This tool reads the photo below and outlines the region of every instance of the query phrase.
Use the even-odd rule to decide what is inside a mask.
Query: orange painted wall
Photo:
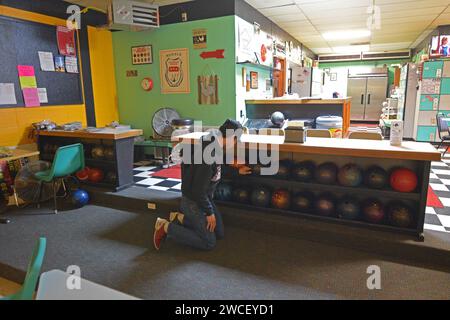
[[[88,26],[88,31],[90,58],[91,75],[92,79],[95,110],[96,123],[99,128],[109,124],[113,121],[119,121],[117,98],[113,48],[112,37],[111,31],[107,30]]]

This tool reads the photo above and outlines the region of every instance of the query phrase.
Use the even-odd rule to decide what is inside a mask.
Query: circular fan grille
[[[157,135],[164,137],[171,137],[173,130],[171,124],[173,119],[179,119],[180,117],[177,111],[171,108],[160,108],[154,115],[152,121],[152,125],[154,130]]]

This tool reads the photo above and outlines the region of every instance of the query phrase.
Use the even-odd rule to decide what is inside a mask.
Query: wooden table
[[[132,129],[132,130],[101,129],[100,131],[92,132],[84,130],[72,131],[53,130],[51,131],[39,131],[38,138],[38,145],[40,152],[40,159],[47,161],[53,161],[54,151],[56,150],[48,151],[47,145],[56,146],[56,147],[76,143],[81,143],[84,145],[86,166],[93,168],[99,168],[105,173],[105,177],[115,175],[116,177],[115,181],[110,181],[106,179],[98,183],[93,183],[86,181],[84,183],[98,187],[103,187],[117,191],[122,190],[134,184],[133,174],[134,152],[134,138],[143,134],[143,130]],[[95,146],[102,146],[113,149],[113,156],[109,159],[105,157],[101,158],[94,158],[90,150]]]
[[[26,158],[34,157],[35,156],[39,156],[39,151],[32,151],[24,149],[23,149],[18,148],[10,150],[12,151],[12,155],[5,158],[0,158],[0,161],[5,161],[7,162],[21,159]]]
[[[320,116],[325,116],[329,115],[340,116],[343,118],[343,135],[345,137],[350,127],[351,104],[352,98],[350,97],[339,99],[314,99],[310,98],[298,99],[276,99],[254,100],[246,100],[247,119],[268,119],[269,115],[275,111],[280,111],[284,113],[286,117],[290,119],[309,118],[315,119]]]
[[[441,154],[429,143],[414,142],[404,141],[400,147],[391,146],[389,141],[338,139],[314,138],[307,138],[306,143],[284,143],[284,136],[247,135],[243,134],[241,138],[242,146],[248,150],[264,150],[279,151],[280,159],[286,159],[292,162],[311,160],[318,164],[326,162],[333,162],[340,167],[348,163],[353,163],[363,168],[375,165],[383,167],[387,172],[396,167],[405,167],[414,170],[418,177],[418,185],[416,191],[409,193],[402,193],[389,188],[381,190],[371,189],[362,185],[358,187],[345,187],[337,184],[331,185],[325,185],[313,182],[307,183],[296,181],[292,178],[285,180],[281,180],[274,177],[252,176],[242,176],[233,182],[236,185],[243,185],[252,189],[256,186],[261,186],[265,185],[270,188],[284,188],[294,193],[300,190],[307,190],[317,193],[330,192],[340,196],[349,195],[365,200],[374,197],[381,200],[386,205],[394,201],[402,201],[415,210],[415,225],[408,228],[400,228],[385,224],[370,224],[363,221],[351,221],[339,219],[270,208],[253,208],[253,210],[261,210],[277,214],[287,214],[308,217],[328,221],[402,233],[410,233],[416,235],[419,240],[423,240],[425,212],[428,192],[431,161],[441,161]],[[207,133],[197,132],[177,137],[177,141],[190,144],[199,142],[199,139]],[[220,204],[252,210],[252,206],[227,202]]]

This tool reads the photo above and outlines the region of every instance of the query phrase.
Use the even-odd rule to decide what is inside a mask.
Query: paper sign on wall
[[[0,105],[13,105],[17,104],[17,100],[16,100],[14,84],[12,83],[0,83]]]
[[[22,90],[24,88],[36,88],[37,86],[36,78],[33,76],[23,76],[19,78]]]
[[[55,62],[55,70],[58,72],[65,72],[65,61],[64,56],[58,55],[57,54],[54,58]]]
[[[36,88],[23,88],[23,94],[26,108],[27,107],[36,107],[40,106],[38,91],[38,89]]]
[[[57,26],[57,41],[59,52],[61,55],[68,56],[76,56],[75,43],[75,35],[74,30],[71,30],[64,26]]]
[[[19,77],[30,77],[35,76],[34,66],[23,65],[19,65],[17,66]]]
[[[190,93],[189,54],[188,48],[180,48],[182,49],[160,50],[160,69],[161,89],[161,93],[165,94],[176,93]]]
[[[44,52],[40,51],[38,52],[40,63],[40,67],[42,71],[55,71],[54,61],[53,54],[52,52]]]
[[[37,91],[38,89],[38,94],[39,102],[42,103],[48,103],[47,89],[45,88],[38,88]]]
[[[78,73],[78,69],[77,58],[72,56],[66,56],[65,59],[65,68],[68,73]]]

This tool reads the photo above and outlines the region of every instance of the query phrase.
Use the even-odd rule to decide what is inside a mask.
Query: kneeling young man
[[[154,247],[159,250],[163,241],[166,237],[178,243],[203,250],[210,250],[215,247],[217,239],[223,239],[224,235],[224,229],[222,217],[215,204],[213,198],[216,187],[220,181],[222,174],[222,165],[217,163],[206,164],[202,156],[202,163],[198,164],[194,163],[194,160],[199,158],[194,156],[194,152],[203,152],[206,147],[212,143],[218,143],[220,147],[229,150],[235,147],[239,134],[235,135],[232,140],[227,136],[227,132],[242,132],[242,125],[238,122],[234,120],[227,120],[219,129],[220,135],[213,137],[211,133],[206,137],[202,138],[202,146],[201,150],[192,152],[190,163],[182,163],[181,167],[182,173],[182,196],[180,208],[182,213],[171,212],[169,220],[158,218],[155,225],[154,238]],[[245,166],[241,166],[235,169],[242,175],[252,174],[250,168]],[[226,141],[233,141],[232,145],[223,143]]]

